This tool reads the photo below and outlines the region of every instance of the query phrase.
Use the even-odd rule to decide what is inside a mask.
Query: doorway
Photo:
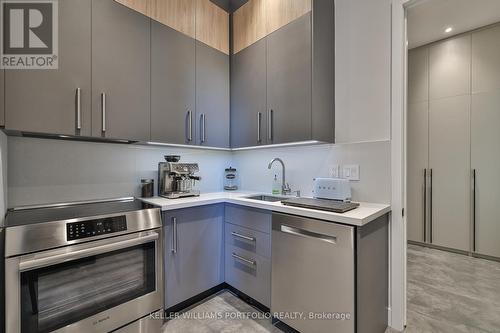
[[[408,246],[407,251],[407,330],[413,332],[498,332],[500,328],[500,179],[500,67],[500,2],[496,0],[421,0],[410,2],[406,8],[407,73],[406,125],[406,222]]]

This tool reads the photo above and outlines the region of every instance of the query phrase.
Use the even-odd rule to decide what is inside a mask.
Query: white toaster
[[[345,179],[333,178],[315,178],[313,186],[313,197],[321,199],[330,199],[348,202],[352,201],[351,200],[351,188],[349,180]]]

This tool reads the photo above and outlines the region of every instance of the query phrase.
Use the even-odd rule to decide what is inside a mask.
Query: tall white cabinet
[[[408,153],[407,157],[408,183],[408,240],[427,243],[442,247],[485,256],[500,257],[500,61],[500,26],[476,31],[410,50],[408,61]]]
[[[473,238],[472,243],[473,251],[483,255],[500,257],[500,26],[472,33],[472,90],[471,113],[471,167],[475,175],[475,206],[475,212],[473,222]]]

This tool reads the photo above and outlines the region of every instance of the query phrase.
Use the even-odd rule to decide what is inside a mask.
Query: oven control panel
[[[116,216],[112,217],[79,222],[69,223],[66,224],[67,238],[68,241],[97,236],[118,232],[127,231],[127,224],[125,216]]]

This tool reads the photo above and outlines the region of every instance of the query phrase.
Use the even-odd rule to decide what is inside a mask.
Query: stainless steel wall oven
[[[144,207],[142,203],[132,199],[122,199],[113,201],[58,205],[8,211],[6,221],[5,264],[6,304],[6,333],[82,332],[152,332],[160,330],[162,321],[150,318],[149,314],[161,311],[163,307],[162,233],[160,211],[155,208]]]

